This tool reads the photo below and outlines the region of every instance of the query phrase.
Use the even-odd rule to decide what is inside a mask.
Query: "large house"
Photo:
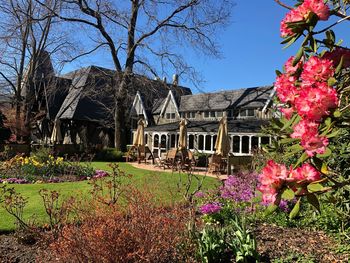
[[[132,106],[131,117],[135,119],[143,118],[146,124],[145,133],[145,141],[155,156],[159,156],[164,152],[171,148],[176,147],[179,135],[179,123],[182,117],[187,120],[188,146],[190,150],[206,153],[213,153],[220,119],[225,115],[228,120],[228,128],[231,145],[231,152],[238,156],[247,156],[252,155],[254,149],[259,147],[263,144],[270,144],[270,137],[261,135],[261,126],[267,123],[270,118],[272,118],[271,103],[274,91],[272,86],[266,86],[210,93],[178,96],[171,91],[169,91],[166,97],[156,100],[150,104],[146,104],[139,92],[136,95]]]

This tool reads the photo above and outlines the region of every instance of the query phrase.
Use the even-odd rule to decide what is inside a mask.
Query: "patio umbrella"
[[[227,123],[227,119],[228,118],[224,117],[220,120],[219,125],[219,127],[216,141],[215,145],[215,149],[216,149],[215,153],[224,157],[226,157],[228,154],[230,150],[229,139],[228,134]]]
[[[60,126],[61,124],[60,120],[58,119],[56,119],[54,123],[53,132],[52,130],[51,138],[51,142],[54,143],[58,143],[63,140]]]
[[[179,151],[188,149],[187,148],[187,124],[185,119],[182,119],[179,124],[179,132],[178,149]]]
[[[133,143],[134,146],[143,146],[144,144],[144,123],[142,119],[141,118],[138,122],[138,124],[136,132],[134,136]]]

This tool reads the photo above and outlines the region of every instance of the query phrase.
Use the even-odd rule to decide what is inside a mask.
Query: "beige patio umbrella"
[[[133,145],[136,146],[144,146],[144,122],[141,118],[138,122],[138,124],[136,132],[133,139]]]
[[[58,143],[63,140],[60,126],[61,124],[60,120],[58,119],[57,119],[54,121],[54,125],[53,130],[51,136],[51,142],[54,143]]]
[[[182,119],[179,124],[179,132],[178,149],[179,151],[188,149],[187,148],[187,124],[185,119]]]
[[[227,119],[228,118],[224,117],[220,120],[219,125],[219,127],[216,141],[215,145],[215,149],[216,149],[215,153],[224,157],[228,157],[227,156],[230,150],[230,146],[228,132],[227,123]]]

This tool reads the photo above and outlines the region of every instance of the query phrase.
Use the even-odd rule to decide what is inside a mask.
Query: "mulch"
[[[259,224],[254,227],[254,231],[257,241],[258,247],[258,251],[261,256],[261,262],[270,262],[276,259],[282,259],[289,256],[290,262],[298,262],[297,254],[314,259],[310,262],[350,262],[350,254],[337,254],[335,251],[338,245],[338,243],[328,235],[321,231],[310,231],[294,228],[285,228],[268,224]],[[40,262],[39,253],[42,249],[38,243],[29,245],[21,243],[15,233],[0,235],[0,263],[25,263]],[[296,255],[295,261],[289,255]]]

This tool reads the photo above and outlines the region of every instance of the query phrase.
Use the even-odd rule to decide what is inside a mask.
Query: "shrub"
[[[50,250],[60,262],[173,262],[180,257],[179,250],[180,245],[186,238],[184,234],[186,228],[187,216],[187,211],[178,206],[166,207],[162,205],[156,205],[153,196],[149,193],[143,193],[134,189],[130,189],[126,198],[128,202],[121,204],[120,202],[112,206],[101,206],[95,203],[93,208],[81,215],[82,223],[78,225],[68,225],[63,228],[62,235],[50,245]]]
[[[95,160],[102,161],[116,162],[120,162],[124,161],[123,155],[124,157],[126,154],[113,148],[105,148],[107,149],[103,149],[97,152],[95,156]]]

